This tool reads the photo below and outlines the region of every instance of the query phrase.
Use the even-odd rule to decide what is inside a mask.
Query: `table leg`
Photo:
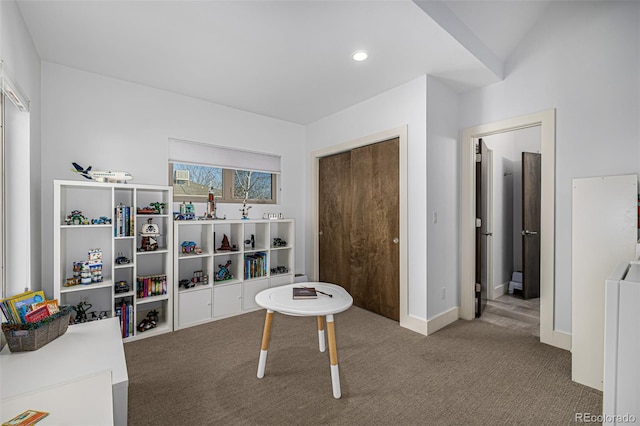
[[[273,310],[267,310],[264,328],[258,367],[257,376],[258,378],[262,378],[264,375],[266,363],[269,342],[270,336],[271,327],[273,316]]]
[[[318,316],[317,319],[318,328],[319,348],[320,352],[325,352],[326,349],[325,342],[324,320],[322,316]]]
[[[332,314],[326,315],[328,339],[329,349],[330,355],[331,373],[333,393],[334,398],[339,399],[341,396],[341,392],[339,372],[335,332],[334,319]]]

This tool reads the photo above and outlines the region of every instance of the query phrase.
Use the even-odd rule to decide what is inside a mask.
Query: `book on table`
[[[294,287],[293,290],[293,299],[313,299],[317,298],[317,293],[315,289],[316,288],[300,287]]]

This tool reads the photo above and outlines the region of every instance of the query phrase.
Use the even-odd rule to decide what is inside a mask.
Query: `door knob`
[[[521,235],[525,236],[536,235],[539,233],[536,231],[523,230],[521,233]]]
[[[399,243],[399,239],[398,237],[394,237],[396,238],[392,238],[394,239],[392,240],[394,244],[398,244]]]
[[[492,236],[492,233],[488,232],[490,233],[482,233],[482,235],[488,236]]]

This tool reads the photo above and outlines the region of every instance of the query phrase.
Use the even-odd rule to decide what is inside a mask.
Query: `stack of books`
[[[37,322],[55,313],[59,312],[58,300],[46,300],[44,293],[41,289],[40,291],[29,291],[3,299],[0,303],[0,309],[9,324],[24,324]]]

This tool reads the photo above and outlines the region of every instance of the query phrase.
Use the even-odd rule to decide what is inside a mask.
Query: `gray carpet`
[[[265,377],[258,380],[256,373],[265,311],[255,312],[151,338],[125,344],[129,378],[129,421],[130,425],[376,425],[572,425],[576,412],[601,413],[602,393],[570,381],[571,353],[539,343],[536,337],[479,321],[459,321],[428,337],[403,329],[395,322],[353,306],[348,312],[335,315],[342,394],[340,401],[332,397],[328,352],[319,353],[315,318],[286,316],[275,313]]]

